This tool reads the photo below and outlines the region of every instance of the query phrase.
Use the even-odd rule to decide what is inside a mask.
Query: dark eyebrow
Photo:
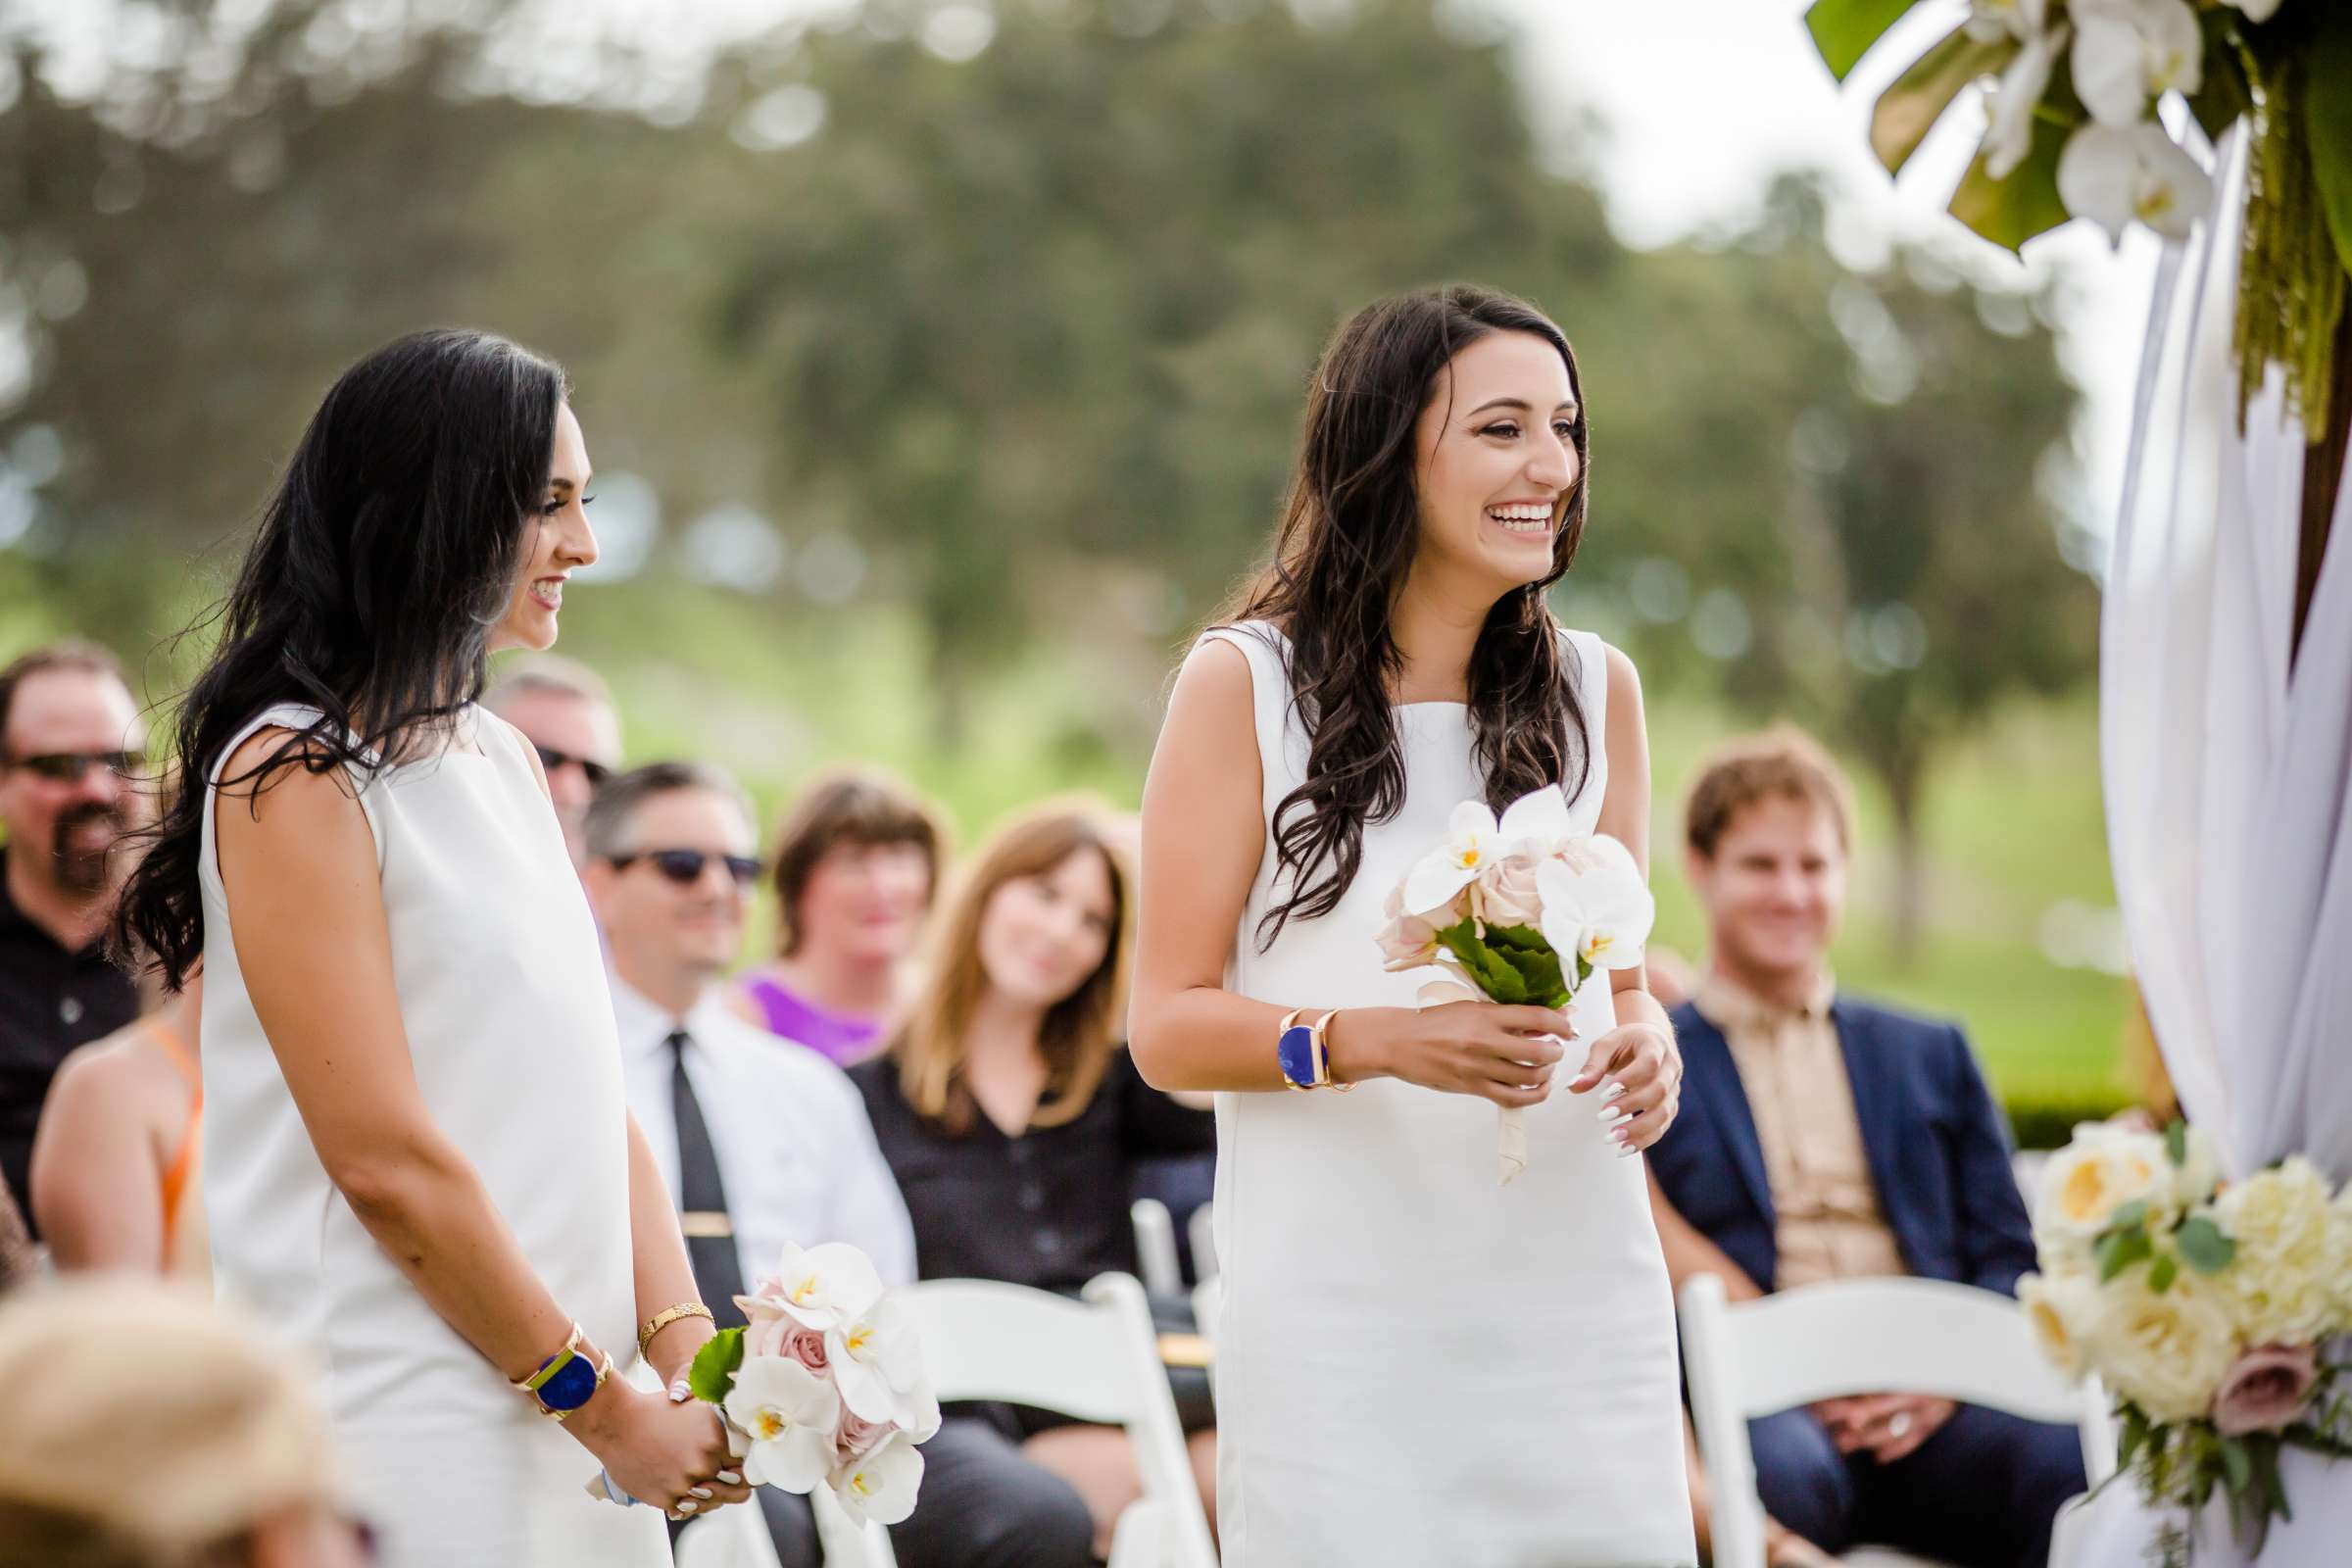
[[[1469,417],[1474,417],[1490,410],[1500,408],[1507,408],[1524,413],[1531,412],[1532,406],[1524,400],[1512,396],[1491,400],[1470,412]],[[1574,410],[1577,406],[1573,400],[1563,400],[1554,412]]]

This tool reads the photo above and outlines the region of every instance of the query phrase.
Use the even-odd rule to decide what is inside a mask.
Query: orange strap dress
[[[189,1195],[200,1157],[200,1129],[203,1101],[202,1077],[193,1054],[175,1031],[156,1016],[141,1020],[141,1027],[174,1064],[190,1086],[192,1098],[178,1146],[160,1179],[164,1238],[163,1262],[166,1271],[175,1275],[208,1273],[209,1265],[201,1222],[183,1224],[182,1200]]]

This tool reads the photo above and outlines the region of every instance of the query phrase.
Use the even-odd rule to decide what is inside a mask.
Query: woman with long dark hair
[[[585,514],[588,458],[557,366],[486,333],[433,330],[401,339],[356,364],[325,396],[269,505],[221,616],[220,647],[180,709],[174,758],[183,781],[120,903],[119,945],[148,955],[173,989],[203,965],[204,1186],[218,1290],[306,1353],[357,1494],[397,1568],[471,1563],[631,1568],[669,1561],[661,1513],[592,1500],[584,1487],[600,1466],[619,1489],[678,1516],[747,1496],[709,1408],[639,1391],[622,1373],[644,1353],[669,1382],[710,1331],[657,1165],[628,1113],[599,943],[532,750],[515,729],[476,707],[490,651],[553,643],[566,576],[597,555]]]
[[[1585,1568],[1695,1561],[1683,1466],[1673,1304],[1638,1160],[1673,1118],[1681,1067],[1665,1017],[1634,967],[1593,982],[1566,1012],[1467,1001],[1416,1009],[1417,975],[1383,969],[1384,902],[1466,799],[1499,806],[1556,782],[1579,831],[1604,831],[1646,855],[1649,777],[1638,679],[1623,654],[1553,621],[1544,593],[1570,566],[1587,515],[1588,422],[1575,356],[1560,329],[1524,301],[1458,286],[1387,299],[1350,319],[1327,350],[1308,397],[1302,454],[1269,568],[1197,645],[1177,680],[1145,795],[1139,974],[1132,1019],[1136,1064],[1161,1089],[1218,1091],[1217,1249],[1225,1284],[1217,1328],[1220,1536],[1228,1564],[1476,1562],[1483,1568]],[[1495,1104],[1524,1108],[1530,1163],[1510,1186],[1495,1183]],[[1320,1034],[1322,1053],[1277,1052],[1294,1020]]]

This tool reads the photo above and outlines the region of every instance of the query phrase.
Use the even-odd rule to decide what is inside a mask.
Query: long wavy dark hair
[[[228,599],[197,623],[220,622],[220,645],[183,702],[173,726],[173,767],[186,786],[173,792],[119,900],[114,948],[153,967],[175,992],[201,957],[205,933],[198,876],[210,774],[239,728],[273,703],[317,708],[323,717],[220,786],[251,797],[290,765],[318,772],[348,763],[367,772],[412,760],[445,742],[451,720],[483,687],[490,637],[506,612],[546,493],[558,415],[568,388],[560,367],[505,339],[482,332],[439,328],[403,337],[359,361],[334,383],[308,426],[263,516]]]
[[[1291,917],[1314,918],[1335,909],[1360,869],[1363,827],[1393,817],[1403,806],[1407,778],[1392,702],[1403,661],[1392,635],[1391,611],[1417,553],[1419,505],[1415,480],[1417,425],[1453,355],[1495,331],[1528,332],[1553,345],[1565,363],[1576,404],[1572,437],[1579,467],[1546,575],[1497,599],[1476,640],[1468,673],[1468,702],[1477,757],[1494,808],[1556,781],[1574,798],[1589,775],[1578,671],[1547,607],[1546,592],[1570,567],[1585,524],[1590,468],[1588,422],[1576,355],[1560,327],[1524,300],[1482,287],[1456,285],[1402,294],[1369,306],[1343,326],[1323,355],[1306,405],[1301,454],[1277,533],[1273,562],[1218,617],[1220,624],[1270,620],[1287,632],[1292,695],[1312,738],[1303,782],[1276,808],[1272,831],[1291,896],[1260,922],[1260,944],[1269,944]]]

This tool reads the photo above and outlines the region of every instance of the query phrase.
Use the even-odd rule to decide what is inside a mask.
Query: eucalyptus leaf
[[[1917,0],[1816,0],[1805,15],[1805,24],[1817,48],[1835,77],[1841,83],[1859,61],[1891,25],[1910,10]]]
[[[2118,1232],[2143,1228],[2149,1206],[2145,1200],[2132,1200],[2119,1206],[2111,1218],[2108,1230]]]
[[[2153,1250],[2151,1243],[2144,1231],[2133,1230],[2109,1234],[2100,1240],[2094,1250],[2100,1267],[2099,1279],[2102,1284],[2111,1281],[2132,1264],[2150,1258]]]
[[[1981,77],[1999,73],[2022,48],[2021,41],[2005,33],[1992,41],[1971,38],[1964,27],[1956,27],[1898,77],[1877,100],[1869,132],[1873,150],[1890,173],[1898,173],[1964,87]]]
[[[2183,1222],[2175,1235],[2175,1244],[2182,1259],[2200,1273],[2209,1276],[2218,1274],[2228,1267],[2234,1255],[2235,1244],[2209,1218],[2197,1216]]]
[[[2304,95],[2308,138],[2315,178],[2340,266],[2352,272],[2352,9],[2337,4],[2310,7],[2315,31]]]
[[[2172,1165],[2177,1168],[2184,1167],[2186,1160],[2187,1127],[2183,1120],[2176,1118],[2167,1126],[2164,1136],[2166,1152]]]
[[[2005,179],[1994,181],[1986,171],[1984,154],[1980,150],[1955,190],[1947,211],[1982,236],[2017,253],[2027,241],[2066,222],[2071,217],[2058,193],[2057,169],[2072,127],[2038,114],[2033,121],[2030,147],[2025,157]]]
[[[2176,1256],[2169,1252],[2157,1256],[2151,1265],[2147,1280],[2147,1288],[2153,1295],[2162,1295],[2169,1290],[2177,1278],[2179,1265]]]
[[[735,1375],[743,1360],[746,1330],[740,1326],[719,1331],[699,1349],[689,1370],[689,1388],[694,1396],[709,1403],[722,1403],[732,1390]]]
[[[2233,1494],[2246,1492],[2253,1480],[2253,1460],[2244,1443],[2233,1437],[2223,1437],[2220,1442],[2220,1452],[2227,1480]]]

